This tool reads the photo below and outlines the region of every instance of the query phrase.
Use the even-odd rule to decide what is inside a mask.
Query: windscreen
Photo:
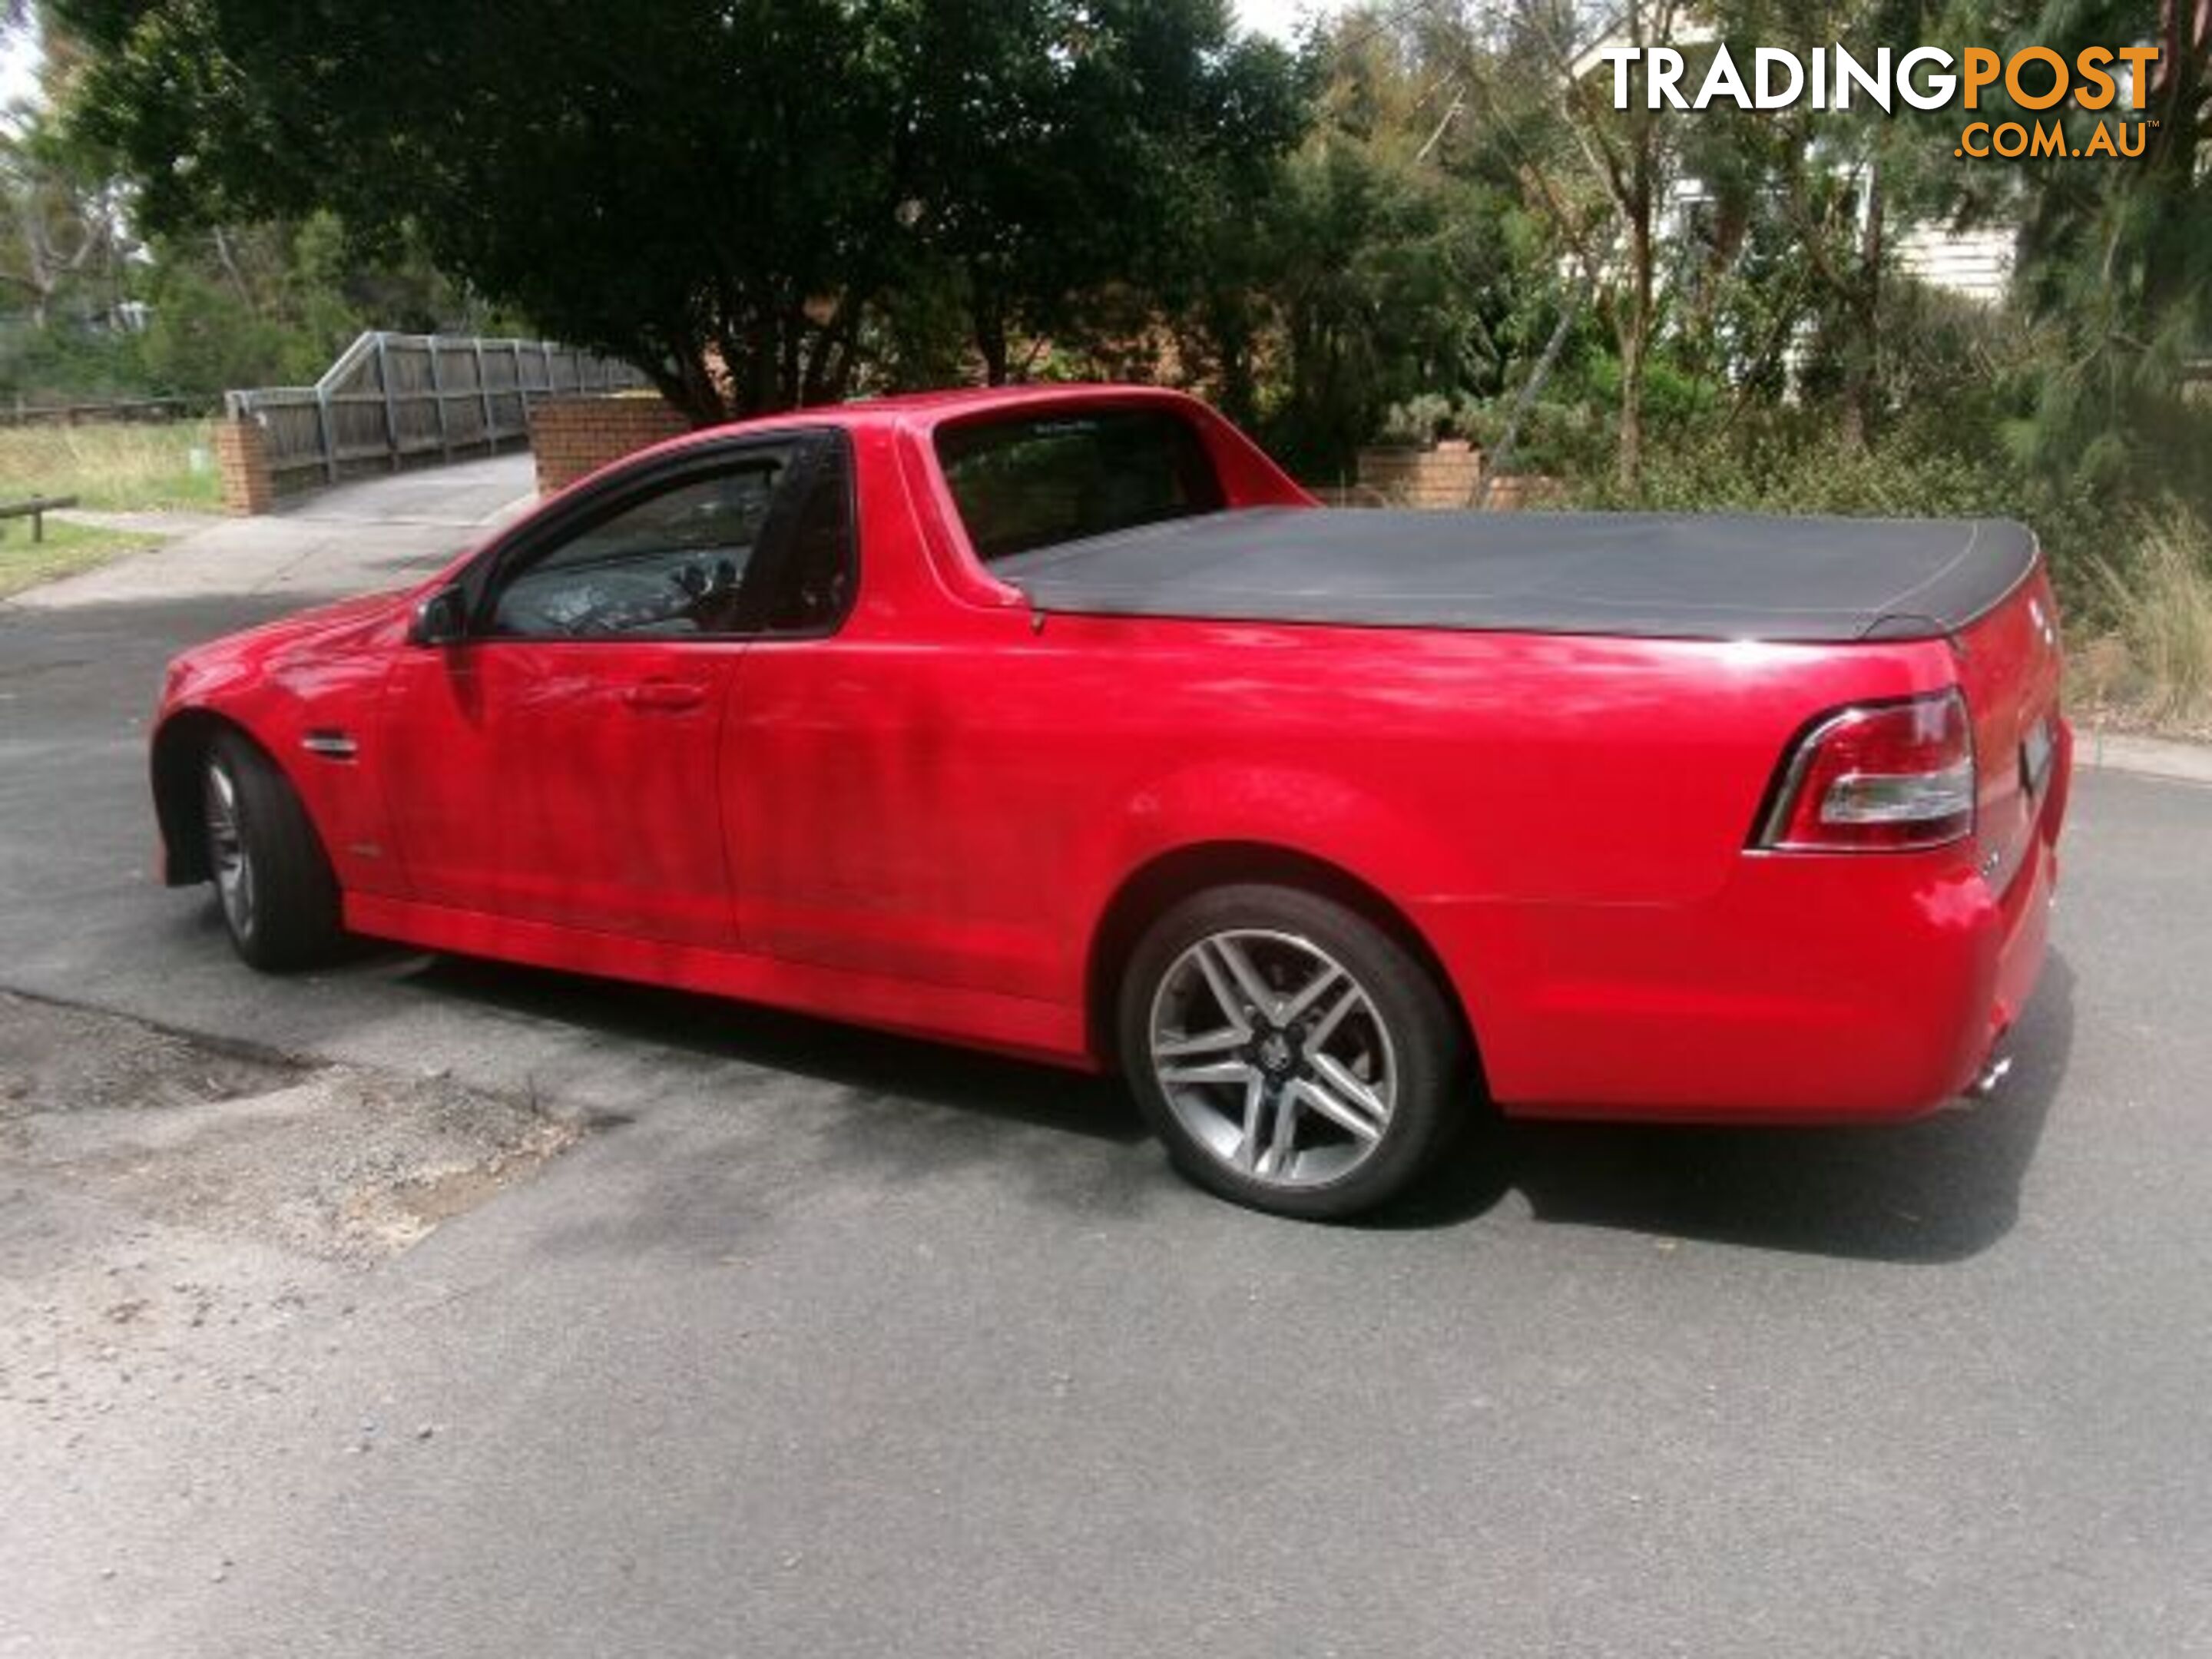
[[[974,550],[987,562],[1033,550],[1145,525],[1220,510],[1224,503],[1220,484],[1202,441],[1188,422],[1167,410],[1122,409],[1017,416],[962,423],[940,429],[935,441],[938,458]]]

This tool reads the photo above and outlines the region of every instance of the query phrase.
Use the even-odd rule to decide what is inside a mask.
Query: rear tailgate
[[[2057,610],[2046,570],[2039,557],[2033,569],[1997,606],[1955,635],[1960,678],[1973,723],[1978,778],[1976,832],[1979,867],[1993,890],[2002,895],[2022,868],[2038,832],[2056,836],[2057,822],[2044,823],[2053,791],[2063,787],[2063,737],[2059,724],[2061,663]]]

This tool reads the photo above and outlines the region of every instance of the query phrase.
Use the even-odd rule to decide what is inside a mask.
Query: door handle
[[[697,708],[705,701],[708,688],[699,684],[668,680],[647,680],[630,686],[623,692],[623,702],[637,712],[678,712]]]

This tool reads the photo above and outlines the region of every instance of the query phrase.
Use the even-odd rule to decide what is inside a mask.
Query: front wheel
[[[203,764],[202,786],[209,867],[227,929],[240,956],[257,969],[282,972],[313,965],[331,955],[341,934],[338,888],[318,836],[295,791],[268,757],[242,738],[226,734],[211,743]]]
[[[1135,949],[1121,990],[1117,1031],[1124,1068],[1139,1103],[1181,1170],[1203,1186],[1240,1202],[1276,1213],[1315,1219],[1343,1218],[1373,1207],[1404,1189],[1428,1168],[1468,1112],[1474,1087],[1468,1042],[1449,1004],[1427,969],[1390,935],[1349,908],[1303,890],[1256,884],[1226,887],[1196,895],[1164,915]]]

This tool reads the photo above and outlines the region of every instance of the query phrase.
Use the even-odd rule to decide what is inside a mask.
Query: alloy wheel
[[[1211,933],[1187,948],[1169,967],[1154,994],[1150,1024],[1150,1056],[1161,1091],[1185,1131],[1212,1156],[1246,1180],[1286,1189],[1338,1181],[1368,1161],[1388,1131],[1399,1085],[1395,1047],[1372,995],[1346,967],[1309,939],[1285,932],[1238,928]]]
[[[251,937],[255,919],[256,896],[253,866],[245,843],[237,786],[227,768],[219,761],[210,761],[204,775],[204,800],[210,860],[224,916],[234,933],[241,938]]]

